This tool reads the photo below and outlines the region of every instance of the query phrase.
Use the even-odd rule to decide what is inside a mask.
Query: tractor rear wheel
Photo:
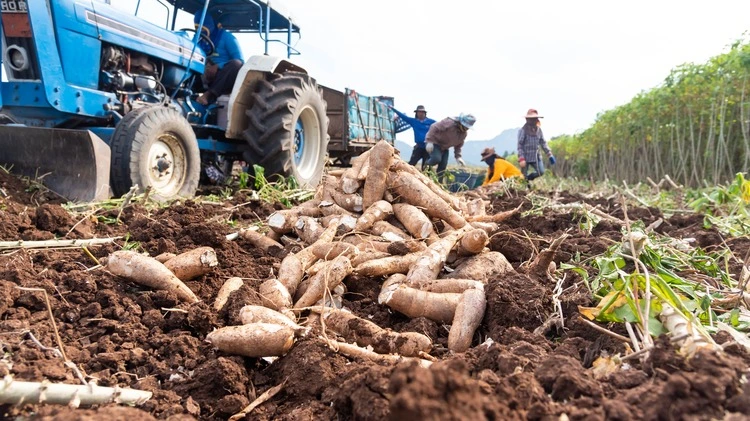
[[[154,106],[133,111],[125,115],[116,128],[111,141],[112,158],[111,181],[113,193],[118,197],[128,192],[131,187],[136,184],[142,189],[152,187],[150,197],[158,201],[165,201],[182,197],[186,198],[193,197],[197,191],[200,175],[200,153],[195,135],[189,123],[177,110],[160,106]]]
[[[253,106],[247,112],[251,124],[242,134],[250,147],[245,157],[250,164],[257,164],[263,167],[267,178],[273,175],[279,175],[285,177],[293,176],[301,186],[315,187],[322,177],[327,155],[329,121],[326,112],[326,103],[321,90],[313,78],[306,74],[295,72],[287,72],[283,74],[271,74],[264,80],[259,81],[253,97]]]

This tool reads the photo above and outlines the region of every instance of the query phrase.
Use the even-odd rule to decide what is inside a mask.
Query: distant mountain
[[[515,153],[517,146],[517,138],[518,128],[505,130],[490,140],[468,140],[464,145],[462,149],[462,156],[468,165],[484,165],[481,161],[481,153],[484,148],[490,147],[494,147],[497,154],[503,156],[506,152],[510,154]],[[395,146],[399,151],[402,157],[406,160],[410,158],[414,143],[413,141],[405,142],[397,140]],[[455,160],[451,151],[449,164],[456,164]]]

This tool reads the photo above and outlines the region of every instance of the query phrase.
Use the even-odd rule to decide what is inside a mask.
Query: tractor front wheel
[[[194,196],[198,187],[200,176],[200,154],[195,134],[187,121],[177,110],[161,106],[155,106],[136,110],[125,115],[116,128],[111,141],[112,159],[111,181],[113,193],[118,197],[128,192],[131,187],[136,184],[142,189],[152,187],[150,197],[158,201],[166,201],[182,197],[189,198]]]

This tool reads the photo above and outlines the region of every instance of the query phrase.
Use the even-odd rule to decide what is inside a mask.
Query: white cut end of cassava
[[[288,233],[292,231],[296,221],[296,219],[291,218],[291,214],[276,211],[268,217],[267,223],[269,227],[276,232],[283,234]]]
[[[380,236],[384,239],[390,242],[404,241],[406,239],[405,238],[399,235],[392,232],[383,232]]]
[[[194,303],[199,301],[196,295],[178,278],[163,264],[151,257],[127,250],[121,250],[112,253],[101,262],[107,269],[107,270],[116,276],[120,276],[136,283],[160,290],[170,290],[174,291],[179,299],[190,303]]]
[[[234,292],[238,290],[244,285],[244,281],[238,277],[233,277],[226,280],[218,292],[213,306],[216,311],[220,311],[224,307],[227,302],[230,295]]]
[[[253,323],[236,326],[229,326],[218,329],[208,334],[205,339],[221,351],[231,354],[240,355],[248,357],[267,357],[284,355],[294,344],[294,329],[288,326],[269,323]]]
[[[200,247],[184,253],[182,253],[168,260],[164,265],[182,281],[187,281],[204,275],[210,272],[212,268],[218,266],[218,260],[214,249],[210,247]]]

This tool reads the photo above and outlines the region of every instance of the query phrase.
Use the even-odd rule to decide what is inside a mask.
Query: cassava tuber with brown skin
[[[214,249],[210,247],[201,247],[182,253],[168,260],[164,265],[182,281],[187,281],[209,273],[214,267],[218,266],[218,260]]]
[[[415,240],[407,240],[405,241],[398,241],[390,243],[387,250],[389,254],[396,255],[404,255],[414,253],[418,253],[428,249],[424,242]]]
[[[371,260],[380,259],[380,258],[389,257],[390,253],[371,250],[366,251],[362,251],[356,256],[351,259],[352,266],[355,268],[361,264]]]
[[[230,354],[240,355],[248,357],[267,357],[284,355],[294,344],[294,329],[283,325],[267,323],[252,323],[235,326],[229,326],[220,328],[208,334],[205,340],[221,351]]]
[[[477,254],[482,252],[489,242],[489,237],[485,231],[480,229],[474,229],[465,233],[458,242],[458,256],[465,256]]]
[[[415,206],[405,203],[398,203],[392,205],[393,210],[396,217],[406,229],[414,238],[421,239],[425,239],[429,237],[434,233],[434,229],[432,223],[425,213]]]
[[[378,303],[386,305],[392,309],[412,318],[423,317],[439,322],[446,323],[450,323],[453,319],[456,308],[461,297],[461,294],[453,293],[439,293],[424,291],[410,287],[403,283],[391,282],[385,282],[378,298]]]
[[[433,182],[431,179],[421,172],[414,166],[410,165],[405,161],[401,159],[394,159],[391,167],[391,171],[403,171],[415,177],[432,192],[439,197],[455,211],[460,211],[461,209],[458,199],[440,186]]]
[[[491,222],[498,223],[506,220],[520,212],[523,205],[523,203],[517,207],[511,210],[490,215],[481,215],[471,216],[467,219],[471,222]]]
[[[370,231],[373,235],[380,236],[387,238],[384,234],[389,233],[396,236],[391,238],[396,238],[400,241],[406,240],[411,238],[411,236],[402,230],[398,228],[386,221],[376,221],[373,225]]]
[[[447,234],[442,238],[429,246],[425,251],[421,252],[415,264],[411,267],[407,276],[407,282],[413,286],[436,279],[442,269],[443,265],[447,258],[449,253],[460,237],[464,233],[463,229],[453,231]]]
[[[133,251],[125,250],[121,250],[112,253],[100,261],[105,268],[114,275],[122,277],[139,284],[144,285],[157,290],[169,290],[174,292],[180,300],[190,303],[195,303],[199,301],[196,295],[178,278],[163,264],[151,257],[143,255]]]
[[[318,307],[311,310],[321,314],[326,329],[339,335],[348,341],[352,341],[363,347],[372,346],[374,351],[381,354],[397,354],[405,356],[419,356],[421,352],[428,353],[432,347],[432,342],[429,337],[416,332],[404,332],[400,333],[387,330],[368,320],[359,317],[348,311],[344,310]]]
[[[389,275],[397,273],[407,273],[412,265],[413,266],[419,257],[417,254],[406,254],[408,255],[386,257],[361,263],[353,270],[357,275],[368,276],[372,277]]]
[[[484,291],[484,283],[478,281],[467,279],[436,279],[419,285],[420,290],[431,292],[446,293],[462,293],[469,289],[478,289]]]
[[[364,232],[369,230],[376,222],[381,221],[393,214],[393,208],[391,204],[383,200],[379,200],[372,204],[372,205],[365,209],[361,216],[357,220],[355,228],[357,231]]]
[[[341,190],[345,193],[355,193],[361,186],[361,182],[358,176],[365,161],[369,161],[369,156],[372,149],[369,149],[357,157],[351,159],[351,167],[347,168],[341,178],[340,182]]]
[[[515,271],[504,255],[498,252],[485,252],[461,260],[459,264],[455,267],[454,271],[444,276],[447,279],[471,279],[479,281],[486,284],[489,279],[493,279],[501,276],[507,273],[514,273]]]
[[[272,309],[266,307],[254,305],[246,305],[241,308],[239,312],[239,317],[242,324],[264,323],[268,323],[285,326],[293,329],[297,335],[305,333],[306,329],[295,322],[286,315]]]
[[[444,200],[411,174],[404,172],[389,172],[389,184],[391,189],[405,202],[423,209],[424,213],[432,217],[442,219],[456,229],[461,228],[467,225],[467,221],[454,209]],[[408,223],[401,221],[407,227]]]
[[[222,310],[228,300],[229,296],[234,292],[240,289],[244,285],[244,281],[238,277],[232,277],[226,280],[218,292],[214,302],[213,308],[218,312]]]
[[[359,251],[356,246],[348,243],[340,242],[333,242],[331,243],[319,243],[312,246],[312,252],[318,259],[327,260],[332,260],[340,255],[344,255],[350,258],[357,255]]]
[[[299,284],[302,280],[304,276],[305,270],[298,256],[294,254],[289,254],[281,262],[278,273],[278,280],[291,296],[293,296]]]
[[[457,306],[454,318],[449,332],[448,343],[448,348],[455,352],[463,352],[469,349],[474,334],[483,319],[486,307],[486,299],[484,290],[474,289],[468,289],[462,294]]]
[[[265,281],[259,287],[259,292],[261,296],[263,305],[277,311],[282,311],[292,307],[292,298],[290,293],[279,280],[271,278]]]
[[[177,256],[177,254],[169,252],[165,252],[160,254],[156,256],[153,258],[161,263],[164,263],[170,259]]]
[[[366,209],[376,202],[383,199],[383,196],[387,188],[387,177],[391,162],[394,156],[394,147],[384,140],[380,140],[371,150],[369,160],[370,165],[368,173],[366,177],[363,192],[363,208]]]
[[[294,226],[294,231],[300,239],[308,245],[314,243],[326,228],[318,222],[318,220],[314,218],[304,216],[300,216]]]
[[[345,256],[339,256],[331,261],[327,267],[318,272],[315,276],[310,279],[309,285],[304,294],[294,304],[294,309],[302,309],[311,306],[324,296],[326,290],[331,291],[339,284],[352,272],[351,261]]]
[[[285,254],[285,249],[280,243],[254,230],[245,229],[240,231],[239,236],[253,245],[254,247],[259,248],[271,256],[279,256]]]

